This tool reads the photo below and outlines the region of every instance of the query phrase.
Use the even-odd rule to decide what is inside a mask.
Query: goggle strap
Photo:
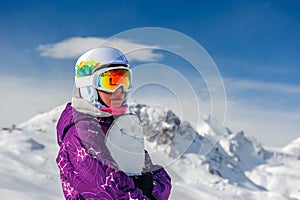
[[[93,86],[93,76],[89,75],[91,76],[77,77],[75,77],[75,83],[77,88],[79,88],[89,86]]]

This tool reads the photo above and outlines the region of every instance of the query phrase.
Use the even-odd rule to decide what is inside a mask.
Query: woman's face
[[[124,92],[122,87],[119,87],[115,92],[111,93],[104,92],[97,89],[99,96],[105,104],[109,107],[114,108],[121,107],[122,103],[124,102],[125,96],[125,92]]]

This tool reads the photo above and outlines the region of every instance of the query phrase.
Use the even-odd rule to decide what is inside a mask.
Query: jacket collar
[[[81,98],[75,97],[73,97],[72,100],[72,104],[71,104],[74,109],[79,112],[86,114],[88,114],[95,117],[107,117],[112,116],[112,114],[108,112],[106,112],[102,110],[100,110],[85,100]]]

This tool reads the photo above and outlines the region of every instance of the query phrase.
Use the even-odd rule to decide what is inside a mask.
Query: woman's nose
[[[122,86],[118,88],[117,89],[114,93],[117,94],[122,94],[123,92],[123,87]]]

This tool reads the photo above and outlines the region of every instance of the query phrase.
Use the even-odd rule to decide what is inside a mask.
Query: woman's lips
[[[121,98],[113,98],[110,100],[115,101],[121,101],[123,99]]]

